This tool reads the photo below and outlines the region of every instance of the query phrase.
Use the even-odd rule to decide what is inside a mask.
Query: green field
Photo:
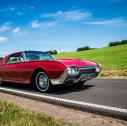
[[[79,126],[79,124],[70,122],[67,122],[60,120],[55,119],[54,117],[48,116],[45,114],[38,113],[30,111],[24,109],[19,106],[15,105],[11,103],[8,103],[0,99],[0,126]]]
[[[95,61],[99,63],[103,66],[103,69],[109,69],[120,70],[127,69],[127,44],[123,45],[122,45],[111,47],[100,48],[98,49],[85,51],[75,52],[70,52],[54,55],[56,58],[79,58],[85,60],[90,60]]]

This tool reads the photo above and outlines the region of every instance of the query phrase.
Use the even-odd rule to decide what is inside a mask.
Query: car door
[[[7,62],[4,66],[5,71],[4,72],[4,79],[5,81],[18,82],[24,82],[24,80],[22,76],[23,76],[22,70],[21,67],[22,66],[21,63],[23,62],[20,62],[20,58],[22,53],[18,53],[14,54],[10,55],[10,56]]]

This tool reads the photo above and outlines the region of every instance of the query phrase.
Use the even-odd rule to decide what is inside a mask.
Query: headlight
[[[101,71],[100,67],[97,67],[96,70],[97,74],[98,73]]]
[[[78,71],[78,67],[68,67],[68,73],[71,75],[77,75]]]

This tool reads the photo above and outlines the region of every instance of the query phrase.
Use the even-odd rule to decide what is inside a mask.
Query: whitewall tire
[[[39,90],[37,91],[43,92],[47,92],[51,90],[51,85],[52,87],[50,80],[48,76],[45,72],[40,71],[40,72],[37,73],[35,79],[36,79],[35,82],[36,88]]]

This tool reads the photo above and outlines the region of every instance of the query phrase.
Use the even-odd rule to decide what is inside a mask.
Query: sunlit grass
[[[28,111],[18,106],[11,103],[8,103],[0,99],[0,126],[76,126],[79,124],[67,122],[59,120],[57,120],[54,118],[50,116],[45,115],[45,114],[43,115],[39,113]]]
[[[57,58],[79,58],[85,60],[90,60],[95,61],[99,63],[103,66],[103,69],[115,69],[120,70],[118,69],[124,70],[122,69],[127,69],[127,44],[123,45],[122,45],[111,47],[102,48],[93,50],[85,51],[75,52],[61,53],[63,54],[53,55]]]

